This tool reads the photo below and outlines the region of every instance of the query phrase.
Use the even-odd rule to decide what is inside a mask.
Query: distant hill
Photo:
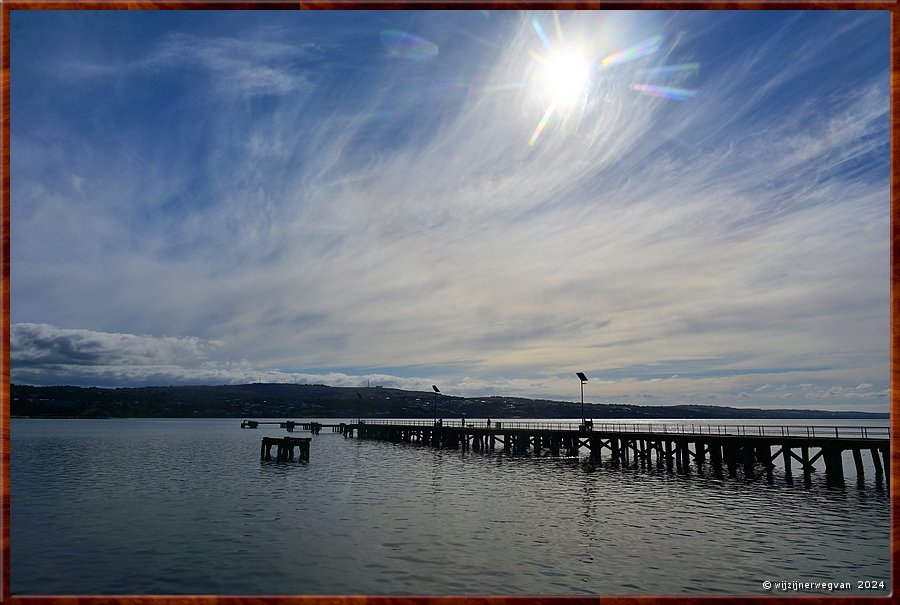
[[[373,417],[432,418],[435,393],[376,387],[362,388],[291,384],[246,384],[242,385],[118,388],[88,388],[69,386],[37,387],[11,384],[10,415],[22,417],[102,418],[109,417],[221,417],[332,418]],[[585,415],[595,419],[618,418],[652,419],[679,418],[702,419],[888,419],[890,414],[869,412],[742,408],[702,405],[646,406],[636,405],[585,403]],[[483,397],[467,398],[438,395],[438,412],[439,417],[542,418],[581,418],[581,403],[510,397]]]

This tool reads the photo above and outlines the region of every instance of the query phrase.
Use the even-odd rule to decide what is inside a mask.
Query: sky
[[[422,389],[458,396],[518,396],[580,401],[579,371],[586,373],[585,400],[593,402],[888,411],[889,376],[889,13],[885,11],[456,11],[336,12],[322,11],[11,11],[11,381],[36,385],[125,386],[278,382]]]

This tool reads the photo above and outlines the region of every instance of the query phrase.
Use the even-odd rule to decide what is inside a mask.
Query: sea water
[[[326,428],[312,438],[309,462],[260,461],[260,438],[288,434],[276,424],[241,430],[240,419],[151,419],[67,420],[13,419],[11,427],[11,588],[13,594],[336,594],[758,595],[849,594],[886,595],[889,591],[889,498],[886,484],[876,480],[866,451],[866,481],[857,482],[853,462],[846,463],[844,485],[828,485],[821,470],[807,484],[798,476],[789,484],[778,467],[771,483],[764,477],[718,477],[708,469],[685,476],[653,468],[647,471],[590,463],[585,450],[576,458],[465,451],[347,438]],[[828,424],[885,426],[887,421],[691,421],[687,424]]]

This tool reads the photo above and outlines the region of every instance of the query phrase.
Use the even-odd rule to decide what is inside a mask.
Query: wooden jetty
[[[877,482],[889,478],[889,427],[721,425],[670,425],[627,423],[607,423],[574,425],[570,423],[502,422],[477,426],[463,421],[440,422],[424,421],[365,420],[356,425],[359,438],[385,440],[478,451],[490,451],[501,447],[505,453],[562,456],[578,456],[581,448],[588,449],[592,462],[602,462],[605,452],[611,465],[638,466],[643,469],[656,468],[687,474],[694,468],[701,472],[706,464],[717,473],[727,472],[730,477],[736,477],[738,468],[742,466],[745,477],[753,477],[760,465],[771,482],[776,459],[782,457],[785,476],[791,481],[795,461],[807,481],[816,469],[814,465],[820,458],[824,463],[828,482],[843,483],[843,453],[851,450],[859,481],[864,479],[863,453],[871,457]]]
[[[272,446],[276,446],[276,461],[294,460],[294,447],[299,449],[299,459],[305,461],[309,460],[311,438],[287,437],[264,437],[261,443],[260,456],[262,460],[272,460],[271,452]],[[298,428],[309,431],[315,435],[319,434],[322,428],[331,428],[333,433],[341,433],[346,438],[352,437],[356,425],[346,423],[334,424],[324,424],[316,422],[307,422],[287,420],[283,421],[261,421],[244,419],[241,424],[241,428],[258,428],[260,424],[267,425],[277,425],[291,433]]]
[[[338,424],[324,424],[316,422],[287,420],[283,421],[266,421],[250,420],[244,419],[241,424],[241,428],[250,428],[255,429],[262,425],[277,425],[281,428],[285,429],[289,432],[293,432],[297,429],[310,431],[313,434],[319,434],[322,428],[331,428],[333,432],[344,434],[350,438],[355,428],[355,424],[342,423]]]
[[[262,441],[260,453],[262,460],[272,460],[271,452],[272,446],[277,446],[276,455],[276,461],[286,461],[294,459],[294,448],[297,447],[299,452],[299,459],[305,461],[309,461],[310,443],[312,438],[286,437],[264,437]]]

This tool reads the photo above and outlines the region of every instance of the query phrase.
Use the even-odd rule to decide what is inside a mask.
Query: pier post
[[[700,468],[706,461],[707,444],[699,440],[695,442],[696,458],[696,462]]]
[[[709,446],[710,457],[710,461],[714,468],[721,470],[722,464],[722,450],[721,445],[717,442]]]
[[[865,477],[863,464],[861,452],[859,448],[854,448],[852,451],[856,468],[857,474],[857,478],[859,482],[864,482]]]
[[[754,471],[755,457],[755,452],[753,447],[747,443],[742,448],[743,461],[745,474],[748,477],[753,478],[755,475]]]
[[[773,480],[773,468],[774,470],[773,458],[771,450],[771,445],[757,446],[757,456],[764,465],[766,470],[767,481],[771,483]]]
[[[514,453],[524,453],[527,451],[529,442],[528,435],[526,434],[516,434],[515,437],[515,446]]]
[[[786,443],[782,443],[782,451],[785,473],[787,477],[791,477],[792,473],[792,464],[791,447]]]
[[[737,476],[737,465],[739,454],[739,447],[731,443],[723,444],[723,453],[728,470],[729,477],[734,478]]]
[[[672,441],[665,439],[665,454],[667,471],[670,473],[673,471],[673,462]]]
[[[826,478],[828,482],[835,483],[843,482],[844,477],[843,472],[841,450],[836,447],[823,446],[823,456],[826,467]]]
[[[678,474],[684,472],[684,458],[682,448],[683,450],[683,441],[679,439],[680,440],[675,440],[674,444],[675,452],[674,450],[675,458],[675,469]]]
[[[815,471],[815,467],[811,464],[809,454],[809,450],[808,446],[801,446],[801,464],[803,468],[804,474],[806,479],[809,480],[810,474]]]
[[[591,460],[597,462],[601,461],[601,439],[597,437],[592,436],[589,438],[590,458]]]
[[[884,474],[879,453],[876,448],[871,448],[870,451],[874,466],[875,467],[876,479],[882,478]]]

